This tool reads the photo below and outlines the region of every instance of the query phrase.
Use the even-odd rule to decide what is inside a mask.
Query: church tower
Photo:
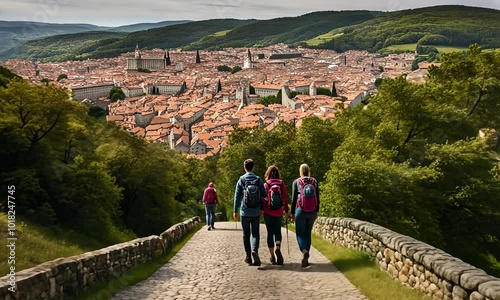
[[[244,59],[243,68],[244,69],[246,69],[253,68],[253,64],[251,54],[250,49],[248,49],[248,54],[246,58]]]

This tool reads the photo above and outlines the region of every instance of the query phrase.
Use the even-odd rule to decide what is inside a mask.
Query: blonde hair
[[[310,176],[310,169],[308,165],[306,164],[302,164],[299,169],[300,176],[302,177],[306,176]]]

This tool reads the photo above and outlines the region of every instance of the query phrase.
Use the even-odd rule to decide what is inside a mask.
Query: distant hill
[[[327,42],[318,45],[319,48],[333,49],[340,52],[353,49],[364,49],[373,52],[392,45],[418,43],[424,45],[434,45],[467,47],[471,44],[478,43],[484,48],[493,48],[500,47],[500,11],[492,9],[458,6],[438,6],[425,8],[401,11],[387,14],[359,24],[337,29],[330,32],[334,38]]]
[[[108,28],[87,24],[57,24],[34,22],[12,21],[0,21],[0,39],[3,43],[0,43],[0,53],[12,48],[16,47],[30,40],[54,35],[74,33],[99,30],[105,30]]]
[[[130,33],[121,33],[108,31],[102,32],[91,32],[51,37],[29,42],[18,49],[16,53],[10,53],[10,57],[17,57],[27,59],[44,59],[48,61],[58,61],[72,59],[79,59],[113,57],[134,50],[137,44],[144,49],[161,48],[165,49],[181,47],[196,41],[206,36],[225,30],[229,30],[255,22],[257,20],[215,19],[216,20],[198,21],[158,28],[149,29],[145,31],[134,32]]]
[[[278,43],[283,43],[291,45],[314,37],[329,31],[333,29],[360,23],[384,14],[380,12],[364,11],[324,11],[311,13],[296,17],[279,18],[260,21],[236,28],[223,35],[209,36],[195,42],[185,47],[187,49],[211,49],[229,47],[244,47],[265,46]]]
[[[190,22],[185,20],[167,21],[156,23],[143,23],[114,27],[106,27],[87,24],[63,24],[17,21],[0,21],[0,55],[0,61],[10,57],[23,57],[23,53],[27,51],[21,48],[26,42],[52,36],[59,35],[61,39],[67,38],[69,34],[96,31],[123,32],[130,32],[144,30],[161,27]],[[47,42],[59,44],[63,41],[56,41],[48,38]],[[91,41],[95,41],[95,34],[87,36]],[[55,59],[61,59],[60,52],[54,55]],[[45,57],[48,55],[34,55],[34,57]],[[111,36],[103,34],[101,38],[107,38]]]
[[[418,43],[425,45],[460,47],[467,47],[473,43],[478,43],[484,48],[493,48],[500,47],[500,10],[451,5],[392,12],[354,11],[327,11],[311,13],[296,17],[279,18],[268,20],[252,20],[218,19],[203,21],[198,21],[139,31],[120,36],[114,35],[103,35],[100,41],[98,35],[82,35],[57,37],[30,42],[11,55],[22,58],[43,58],[50,60],[112,57],[132,50],[137,43],[142,48],[182,48],[187,50],[202,49],[212,50],[228,47],[259,47],[279,43],[283,43],[293,46],[301,45],[308,47],[333,49],[339,52],[350,50],[366,50],[374,52],[389,46]],[[66,43],[61,39],[72,39],[74,43]]]
[[[145,30],[154,28],[158,28],[168,26],[187,23],[192,21],[184,20],[180,20],[176,21],[166,21],[155,23],[141,23],[116,27],[109,29],[109,31],[118,32],[132,32]]]

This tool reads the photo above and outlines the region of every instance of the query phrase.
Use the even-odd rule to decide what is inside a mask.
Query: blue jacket
[[[260,207],[254,208],[248,208],[244,203],[242,204],[243,197],[244,191],[244,187],[243,182],[247,180],[247,179],[252,180],[258,178],[260,183],[259,190],[260,188],[261,199],[265,199],[267,195],[266,194],[265,188],[263,183],[259,176],[256,175],[252,172],[248,172],[241,176],[238,181],[235,188],[234,199],[234,205],[233,212],[235,213],[239,211],[241,205],[240,216],[256,217],[260,215],[261,210],[263,210],[263,205],[259,208]]]

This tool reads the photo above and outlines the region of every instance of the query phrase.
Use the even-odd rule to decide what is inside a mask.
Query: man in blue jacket
[[[247,159],[244,163],[245,174],[240,177],[236,185],[234,197],[234,203],[233,216],[235,220],[238,220],[238,210],[240,210],[241,219],[241,223],[243,231],[243,241],[246,254],[245,262],[249,265],[261,266],[261,262],[258,253],[260,234],[259,235],[260,223],[260,219],[263,209],[263,201],[266,197],[265,187],[261,178],[253,173],[254,163],[252,159]],[[250,245],[250,234],[252,237],[252,245]]]

